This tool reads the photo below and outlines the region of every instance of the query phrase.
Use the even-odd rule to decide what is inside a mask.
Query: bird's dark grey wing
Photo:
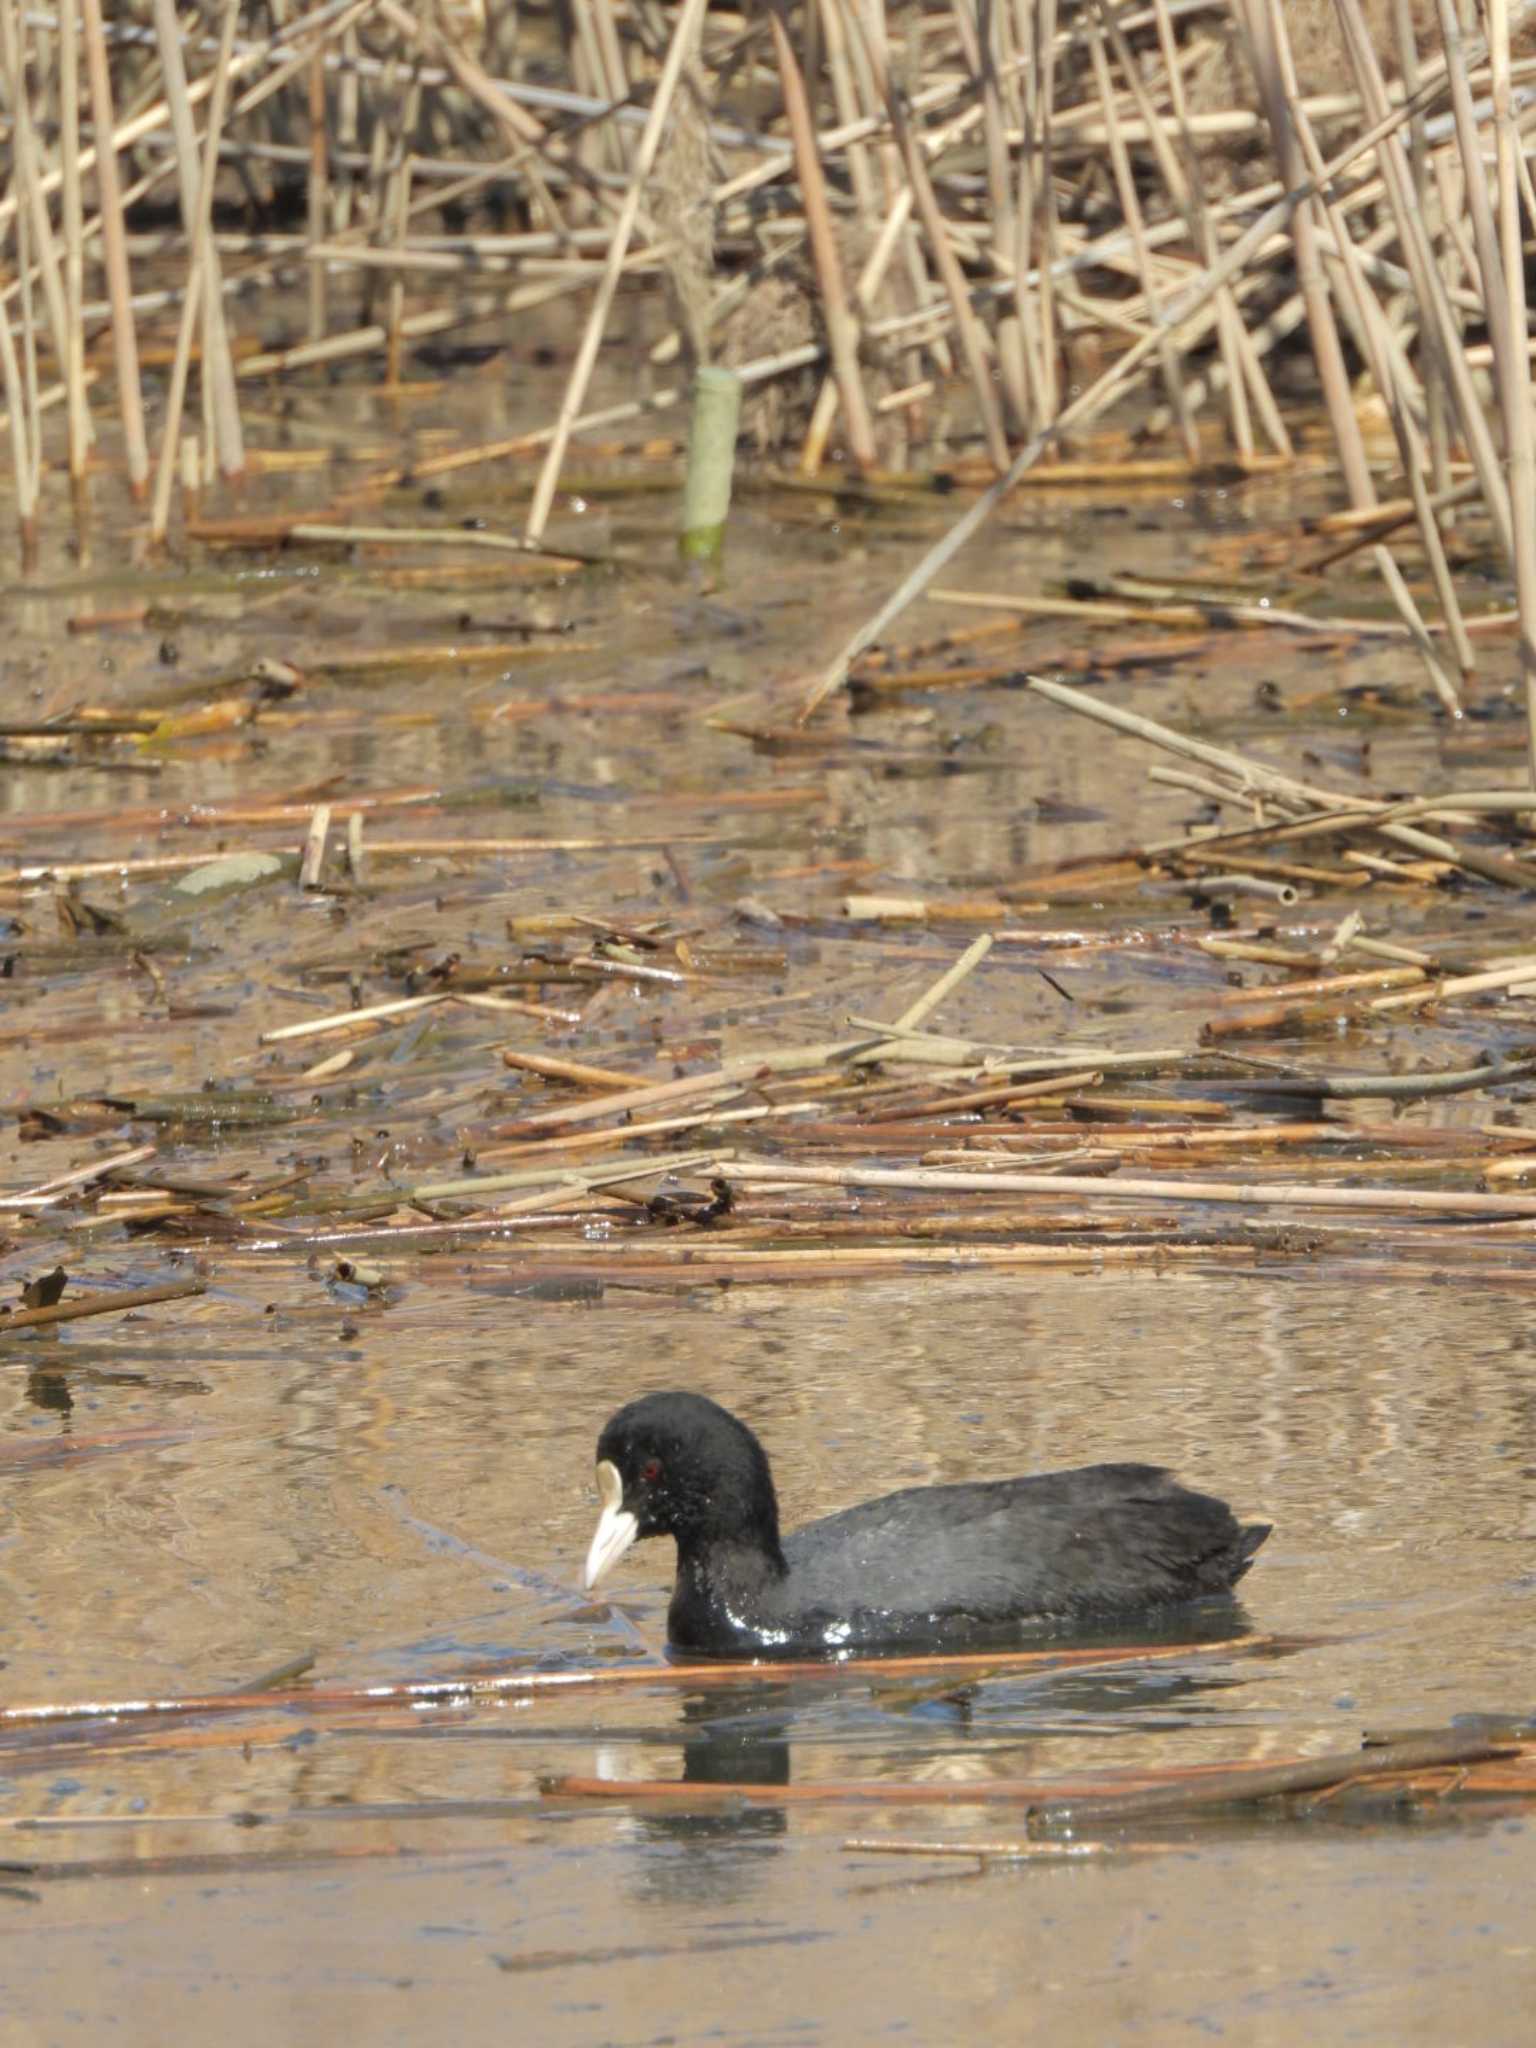
[[[1228,1587],[1241,1569],[1242,1530],[1223,1503],[1183,1488],[1161,1467],[1111,1464],[1013,1481],[909,1490],[853,1508],[797,1531],[787,1539],[785,1597],[808,1607],[846,1603],[850,1586],[857,1586],[859,1606],[875,1611],[998,1617],[1114,1610],[1167,1603]]]

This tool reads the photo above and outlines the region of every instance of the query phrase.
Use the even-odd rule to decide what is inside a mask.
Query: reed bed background
[[[1536,733],[1536,545],[1526,275],[1532,233],[1530,8],[1496,0],[1085,0],[882,7],[877,0],[822,0],[739,13],[692,0],[577,0],[562,9],[345,0],[265,6],[0,2],[6,173],[0,204],[0,370],[22,569],[35,570],[44,533],[79,524],[92,488],[127,486],[149,548],[196,543],[198,518],[227,505],[260,450],[251,401],[282,381],[352,363],[397,386],[413,349],[549,319],[571,363],[559,411],[518,439],[543,451],[517,540],[541,546],[572,434],[678,409],[695,365],[733,366],[747,385],[758,443],[812,475],[831,461],[868,476],[944,463],[994,487],[961,520],[952,551],[1028,468],[1072,461],[1075,437],[1110,417],[1125,431],[1124,459],[1193,472],[1321,460],[1336,469],[1350,519],[1324,563],[1364,551],[1447,710],[1459,707],[1478,660],[1457,570],[1485,558],[1515,588],[1523,684]],[[593,368],[619,293],[656,295],[655,334],[633,398],[597,410],[590,401]],[[851,647],[806,699],[812,705],[847,676]],[[367,515],[366,489],[332,509],[343,524]],[[459,450],[462,464],[505,457],[506,443]]]
[[[18,1175],[0,1210],[24,1254],[133,1237],[254,1259],[431,1251],[484,1233],[515,1241],[542,1284],[670,1286],[1058,1262],[1342,1258],[1501,1273],[1536,1216],[1531,1135],[1512,1110],[1530,1083],[1532,791],[1523,777],[1417,795],[1200,738],[1026,668],[1015,638],[1029,621],[1198,628],[1230,676],[1257,634],[1326,633],[1328,651],[1417,650],[1450,710],[1491,638],[1532,674],[1526,198],[1520,26],[1503,7],[1222,4],[878,10],[842,0],[759,17],[588,0],[570,13],[409,11],[390,0],[271,10],[39,10],[0,0],[13,149],[0,223],[13,264],[0,325],[23,556],[89,522],[93,499],[138,500],[125,551],[362,547],[374,603],[414,578],[485,589],[558,558],[548,512],[573,436],[677,406],[690,364],[739,365],[782,487],[835,461],[843,490],[914,492],[942,444],[950,481],[983,486],[942,538],[799,697],[721,707],[688,687],[507,696],[503,681],[545,628],[466,626],[454,644],[340,645],[294,621],[271,657],[213,684],[159,678],[132,708],[79,701],[0,731],[5,758],[35,769],[92,765],[173,785],[166,802],[8,810],[0,905],[14,909],[8,1045],[112,1038],[109,1088],[18,1086],[19,1136],[117,1143],[91,1166]],[[1208,808],[1176,835],[1064,859],[1006,860],[896,895],[889,863],[834,857],[859,808],[850,764],[947,774],[964,760],[802,720],[845,683],[853,708],[1002,683],[1153,752],[1152,778]],[[1023,475],[1185,478],[1305,461],[1334,469],[1349,504],[1311,544],[1314,611],[1124,580],[1090,600],[933,589],[966,623],[929,642],[870,644]],[[510,321],[559,336],[569,367],[556,413],[517,437],[382,461],[322,505],[239,507],[278,389],[346,365],[399,391],[411,349],[505,337]],[[508,834],[497,787],[409,782],[314,774],[348,735],[461,724],[473,737],[599,715],[609,736],[686,707],[710,785],[588,803],[565,830]],[[221,1010],[228,963],[201,950],[204,891],[224,945],[286,895],[349,919],[345,1000],[331,940],[300,950],[294,975],[321,1017]],[[336,1137],[418,1064],[444,1079],[447,1121],[424,1138],[411,1175],[293,1166],[295,1132]],[[516,533],[420,523],[425,479],[536,453]],[[1062,983],[1159,954],[1186,988],[1108,1041]],[[653,300],[649,383],[618,406],[589,410],[590,375],[619,291]],[[147,1083],[167,1020],[227,1013],[230,1041],[200,1053],[209,1099]],[[212,803],[188,779],[224,734],[242,760],[284,761],[285,787]],[[399,936],[424,874],[464,886],[420,945]],[[1346,619],[1326,578],[1367,551],[1383,588]],[[1469,621],[1459,594],[1473,569],[1517,600]],[[654,1007],[656,1040],[638,1055],[614,987]],[[43,1292],[8,1327],[103,1311]],[[973,1008],[1038,969],[1047,1005]],[[77,611],[82,645],[151,613]],[[730,990],[794,976],[740,1025]],[[512,877],[515,910],[489,940],[474,919]],[[1345,1032],[1374,1053],[1341,1070],[1318,1042]],[[746,747],[768,770],[751,788],[721,786]],[[597,628],[599,656],[627,648],[623,611]],[[1336,1184],[1345,1133],[1369,1176]],[[729,844],[740,881],[698,885]],[[1479,897],[1477,929],[1445,910],[1463,889]],[[341,674],[375,686],[359,711],[334,687]],[[418,703],[410,678],[456,684]]]

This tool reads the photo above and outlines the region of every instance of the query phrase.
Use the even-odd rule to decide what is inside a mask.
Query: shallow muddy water
[[[518,918],[691,919],[720,956],[686,996],[640,982],[522,1031],[525,1047],[660,1071],[838,1035],[859,1015],[896,1016],[957,956],[967,931],[851,924],[846,891],[991,890],[1034,862],[1111,851],[1176,831],[1198,799],[1144,782],[1145,758],[1010,688],[928,693],[861,713],[804,754],[705,726],[698,713],[823,659],[948,517],[746,495],[725,590],[706,600],[663,572],[500,587],[416,560],[407,584],[358,561],[245,558],[137,580],[149,620],[65,637],[65,621],[110,600],[79,578],[16,601],[9,702],[156,709],[168,723],[140,763],[0,770],[0,832],[18,970],[2,984],[0,1181],[10,1194],[147,1136],[215,1218],[209,1238],[132,1234],[97,1207],[0,1230],[5,1292],[59,1262],[81,1286],[206,1279],[206,1293],[136,1314],[0,1336],[0,1706],[236,1690],[309,1651],[316,1686],[437,1678],[491,1662],[576,1671],[662,1645],[670,1556],[642,1546],[611,1584],[618,1614],[580,1598],[597,1430],[616,1404],[649,1387],[692,1385],[738,1409],[766,1440],[791,1524],[896,1486],[1130,1456],[1161,1461],[1276,1526],[1244,1588],[1247,1626],[1279,1644],[1100,1671],[894,1681],[857,1670],[685,1692],[671,1683],[406,1711],[294,1712],[32,1732],[0,1751],[0,1856],[37,1868],[0,1871],[0,2044],[124,2040],[461,2042],[835,2044],[887,2041],[1525,2042],[1536,1979],[1536,1831],[1520,1807],[1315,1803],[1303,1813],[1165,1823],[1101,1864],[1017,1864],[889,1855],[850,1842],[1007,1843],[1022,1831],[1010,1806],[797,1801],[815,1786],[952,1784],[1352,1749],[1363,1731],[1532,1712],[1536,1434],[1527,1294],[1486,1275],[1342,1269],[1324,1254],[1116,1272],[1094,1257],[993,1275],[966,1263],[812,1285],[534,1268],[513,1234],[394,1251],[376,1288],[339,1278],[318,1239],[490,1154],[547,1096],[496,1057],[513,1024],[462,1009],[364,1040],[344,1081],[308,1074],[333,1040],[261,1046],[258,1033],[393,995],[447,954],[494,970]],[[1370,642],[1342,657],[1274,636],[1154,661],[1118,697],[1333,781],[1367,767],[1383,788],[1499,778],[1521,743],[1502,711],[1510,656],[1490,655],[1481,723],[1459,733],[1337,696],[1347,684],[1419,686],[1401,650]],[[945,1030],[1098,1050],[1192,1045],[1225,976],[1156,943],[1191,907],[1188,887],[1146,893],[1147,945],[1050,962],[1000,948],[942,1011]],[[1124,505],[1022,498],[952,577],[988,589],[1054,584],[1086,563],[1167,570],[1291,507],[1280,490]],[[375,856],[366,885],[299,893],[291,869],[310,804],[390,791],[367,836],[535,837],[527,852]],[[785,1798],[678,1809],[545,1796],[546,1777],[782,1784]],[[1529,1044],[1528,999],[1417,1023],[1410,1054],[1450,1065]],[[1524,942],[1524,899],[1402,895],[1396,937],[1476,919],[1488,951]],[[526,658],[366,676],[351,654],[528,628]],[[183,868],[80,882],[105,924],[83,938],[27,863],[183,856]],[[281,884],[189,899],[175,884],[195,858],[279,848]],[[151,1097],[268,1088],[294,1126],[176,1121]],[[299,703],[196,724],[265,654],[305,671]],[[222,1210],[239,1179],[318,1190],[305,1212]],[[626,546],[658,516],[593,503],[568,520]],[[1079,643],[1047,624],[1020,636],[1021,663],[1066,661]],[[189,820],[192,805],[261,799],[299,818]],[[1328,1046],[1357,1065],[1398,1050],[1391,1025],[1363,1046],[1343,1021]],[[1493,1112],[1458,1098],[1406,1121],[1475,1128]],[[1282,722],[1255,702],[1258,682],[1317,708]],[[458,481],[435,516],[466,516],[487,494]],[[1294,917],[1314,937],[1343,914],[1332,898]],[[1504,1275],[1529,1263],[1529,1236],[1503,1239]],[[953,614],[931,605],[904,623],[917,639]],[[1519,1090],[1499,1112],[1517,1130],[1534,1116]]]
[[[311,1645],[329,1677],[427,1676],[491,1657],[584,1665],[616,1645],[573,1590],[592,1519],[591,1439],[610,1406],[643,1386],[701,1386],[746,1413],[771,1445],[790,1519],[893,1485],[1130,1453],[1163,1459],[1277,1524],[1244,1590],[1255,1630],[1321,1639],[1277,1657],[1220,1657],[1125,1672],[874,1686],[857,1674],[680,1696],[675,1687],[421,1713],[416,1726],[371,1727],[365,1714],[285,1727],[278,1713],[207,1749],[192,1731],[10,1757],[5,1812],[48,1816],[58,1832],[15,1836],[6,1853],[56,1862],[173,1858],[170,1874],[61,1877],[11,1898],[3,2006],[20,2040],[129,2035],[302,2040],[347,2027],[372,2040],[524,2038],[559,2043],[1231,2038],[1506,2042],[1525,2038],[1536,1834],[1517,1810],[1180,1822],[1143,1836],[1173,1852],[1088,1867],[974,1867],[855,1851],[849,1838],[993,1842],[1019,1833],[1007,1806],[791,1805],[677,1813],[540,1801],[541,1774],[778,1783],[964,1781],[1351,1747],[1364,1726],[1438,1726],[1464,1710],[1529,1711],[1536,1481],[1527,1336],[1501,1294],[1260,1278],[1065,1275],[795,1292],[749,1287],[684,1305],[614,1297],[599,1307],[496,1299],[466,1262],[458,1289],[427,1288],[351,1330],[241,1285],[206,1298],[169,1346],[142,1326],[70,1346],[71,1417],[49,1408],[44,1356],[12,1362],[7,1443],[40,1455],[14,1472],[4,1570],[9,1699],[226,1688]],[[669,1560],[657,1544],[632,1554],[613,1592],[649,1642],[660,1640]]]

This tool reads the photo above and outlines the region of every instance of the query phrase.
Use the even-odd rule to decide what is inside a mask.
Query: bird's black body
[[[1270,1531],[1266,1524],[1240,1525],[1223,1501],[1181,1487],[1163,1468],[1140,1464],[1104,1464],[1033,1477],[909,1489],[839,1512],[780,1539],[776,1497],[766,1456],[751,1430],[712,1401],[687,1392],[645,1396],[615,1413],[598,1442],[599,1473],[613,1467],[610,1502],[588,1563],[592,1583],[634,1537],[671,1534],[677,1543],[677,1578],[669,1614],[669,1641],[692,1654],[802,1656],[877,1649],[928,1651],[997,1644],[1040,1629],[1132,1616],[1231,1590]]]

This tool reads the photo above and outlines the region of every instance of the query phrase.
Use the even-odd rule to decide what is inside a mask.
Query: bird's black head
[[[715,1543],[733,1543],[762,1550],[782,1569],[776,1497],[766,1456],[751,1430],[710,1399],[686,1391],[647,1395],[619,1409],[602,1431],[597,1448],[597,1475],[602,1511],[586,1563],[583,1583],[593,1588],[636,1539],[669,1534],[676,1538],[681,1556]]]

